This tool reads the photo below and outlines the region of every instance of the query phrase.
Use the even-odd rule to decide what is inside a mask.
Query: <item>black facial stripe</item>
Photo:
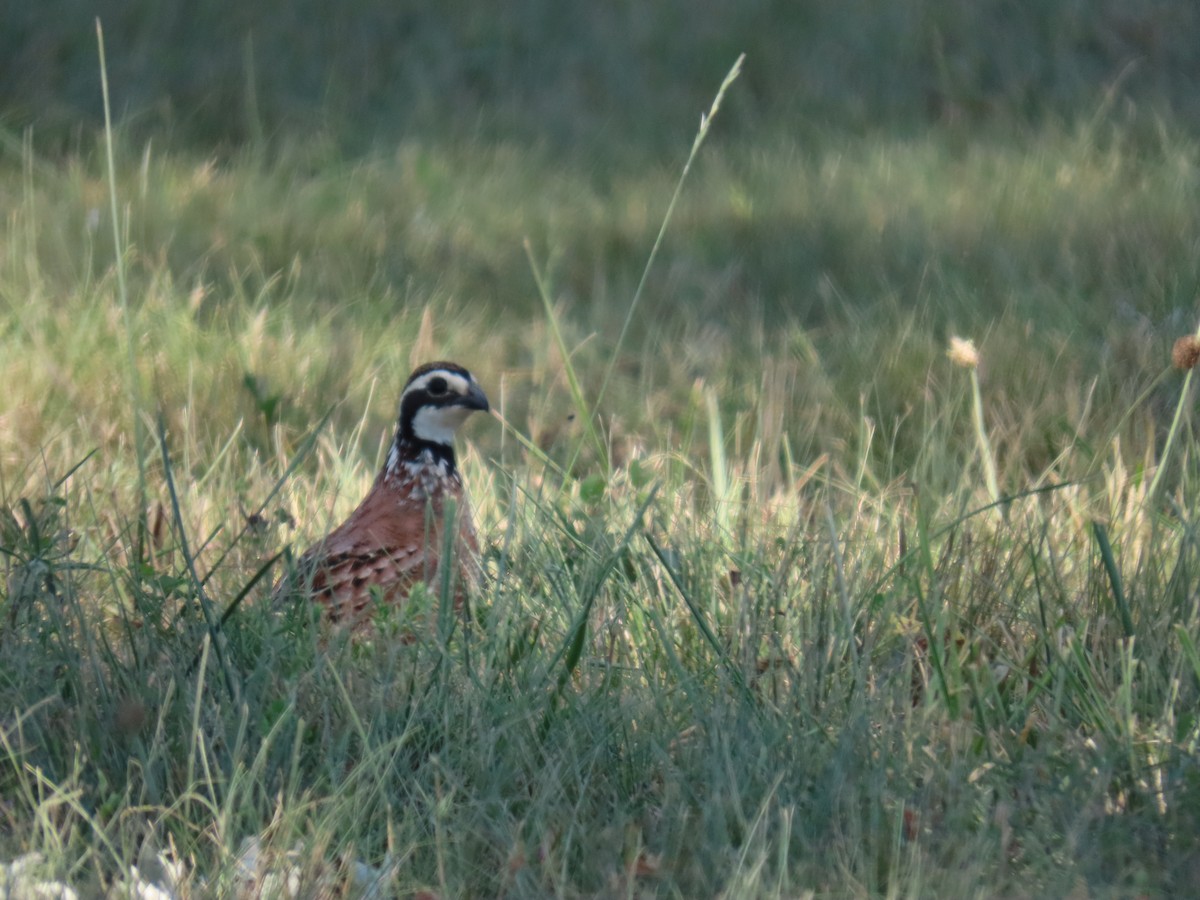
[[[414,419],[420,410],[432,406],[444,406],[449,405],[444,397],[440,403],[430,399],[425,391],[415,391],[404,396],[402,400],[394,443],[398,458],[403,461],[415,461],[428,451],[432,459],[446,464],[447,472],[453,475],[456,471],[456,460],[453,445],[425,440],[418,437],[414,430]]]
[[[416,440],[414,430],[414,419],[419,410],[427,406],[436,406],[441,404],[431,398],[425,390],[408,392],[403,396],[399,413],[398,427],[401,438],[407,440]]]
[[[402,396],[398,418],[401,432],[406,435],[412,435],[413,422],[416,415],[422,408],[443,408],[453,406],[463,401],[463,396],[456,391],[443,384],[444,390],[440,393],[431,393],[428,388],[417,390],[408,389]]]

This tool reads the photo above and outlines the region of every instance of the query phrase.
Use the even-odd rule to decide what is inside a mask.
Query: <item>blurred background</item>
[[[229,396],[243,397],[248,421],[302,429],[328,397],[351,397],[338,427],[351,427],[377,373],[400,379],[415,353],[462,358],[511,374],[514,417],[547,447],[566,429],[566,391],[532,270],[539,266],[577,366],[600,374],[618,356],[609,398],[635,434],[660,423],[697,420],[693,385],[712,384],[736,410],[777,395],[797,455],[840,446],[866,414],[889,432],[880,453],[902,470],[918,457],[926,397],[916,388],[942,376],[949,336],[975,336],[984,348],[984,378],[1015,465],[1038,470],[1071,439],[1078,408],[1128,411],[1167,361],[1172,340],[1194,327],[1199,278],[1200,5],[1190,0],[660,0],[653,2],[314,0],[0,0],[0,208],[16,210],[4,291],[16,311],[50,296],[65,310],[90,305],[80,285],[110,286],[114,260],[95,19],[104,25],[127,280],[144,313],[182,318],[146,325],[147,354],[178,338],[157,363],[155,390],[166,396],[196,391],[186,371],[199,358],[213,379],[198,405],[204,427],[225,415]],[[747,55],[682,194],[621,346],[626,320],[699,122],[741,52]],[[1153,428],[1164,428],[1176,395],[1152,390]],[[96,354],[93,328],[81,328],[80,359]],[[27,447],[44,438],[45,422],[30,418]],[[119,409],[90,407],[100,424],[122,417]]]
[[[1019,127],[1091,116],[1102,101],[1132,104],[1151,126],[1157,116],[1195,127],[1200,118],[1200,6],[1190,0],[680,0],[589,2],[518,0],[503,3],[364,0],[324,3],[313,0],[2,0],[0,10],[0,124],[11,133],[33,124],[40,147],[68,144],[102,119],[94,19],[103,21],[115,111],[127,128],[213,148],[291,136],[325,136],[347,153],[412,136],[537,142],[557,149],[599,147],[604,153],[678,151],[738,53],[748,54],[746,70],[722,126],[748,136],[782,128],[788,133],[912,131],[934,123]]]

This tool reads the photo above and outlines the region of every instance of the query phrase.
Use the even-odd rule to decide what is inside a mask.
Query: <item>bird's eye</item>
[[[445,395],[447,391],[447,383],[445,379],[441,377],[432,378],[426,389],[430,395],[436,397]]]

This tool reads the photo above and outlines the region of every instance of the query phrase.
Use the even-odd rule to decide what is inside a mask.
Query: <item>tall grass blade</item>
[[[1134,628],[1130,610],[1119,572],[1105,526],[1099,522],[1093,522],[1093,530],[1104,568],[1108,577],[1113,596],[1126,638],[1134,637]]]
[[[547,667],[547,673],[552,672],[561,662],[562,668],[551,696],[546,714],[543,718],[543,733],[571,676],[581,659],[586,637],[588,620],[602,587],[630,544],[635,534],[642,530],[645,514],[654,501],[662,483],[655,483],[637,510],[633,520],[609,555],[589,586],[566,641],[561,645]]]
[[[715,391],[708,387],[705,391],[705,398],[708,415],[708,428],[709,448],[715,520],[722,536],[729,535],[731,510],[730,481],[724,442],[724,433],[721,420],[718,398]]]
[[[241,528],[230,543],[221,553],[211,566],[201,583],[205,585],[220,568],[228,555],[251,529],[252,523],[266,508],[316,446],[316,440],[330,419],[336,407],[331,406],[305,437],[283,473],[276,481],[263,500],[247,515]],[[281,553],[272,558],[272,562],[280,557]],[[223,622],[228,615],[222,615]]]
[[[223,643],[212,603],[207,594],[204,583],[200,578],[195,566],[195,559],[190,551],[185,524],[183,519],[171,463],[164,420],[160,412],[158,419],[159,439],[165,478],[171,503],[172,513],[188,575],[205,620],[207,633],[222,671],[230,698],[236,703],[239,698],[236,681],[223,650]]]
[[[138,497],[139,501],[138,526],[138,558],[141,558],[146,528],[147,504],[146,454],[147,446],[144,424],[141,417],[142,406],[140,381],[136,361],[136,338],[130,308],[126,278],[124,249],[122,245],[120,220],[118,208],[111,108],[102,25],[98,16],[95,22],[98,46],[105,128],[105,141],[111,221],[113,232],[115,268],[126,339],[127,356],[126,360],[128,387],[138,474]]]
[[[973,422],[989,495],[993,505],[998,506],[1002,516],[1007,517],[1007,505],[1002,502],[994,454],[985,423],[981,390],[977,369],[972,368],[969,373],[972,395]]]
[[[946,651],[941,612],[935,617],[931,608],[931,596],[938,597],[938,584],[937,569],[933,559],[932,542],[936,536],[930,533],[930,524],[926,505],[918,494],[917,503],[917,545],[914,550],[930,587],[928,591],[923,587],[920,575],[915,571],[909,578],[919,619],[925,638],[931,665],[951,719],[957,719],[959,715],[959,694],[952,689],[945,664]]]
[[[585,435],[591,442],[607,474],[610,469],[610,464],[604,443],[593,418],[589,413],[589,409],[556,316],[548,285],[533,256],[531,244],[527,239],[524,243],[525,250],[545,312],[552,336],[562,359],[577,419],[581,421],[585,430]],[[565,468],[566,474],[570,475],[580,450],[578,446]]]
[[[1170,427],[1152,479],[1146,494],[1146,503],[1152,502],[1160,490],[1177,437],[1181,429],[1186,409],[1191,409],[1191,386],[1195,369],[1190,367],[1185,375]],[[1195,333],[1195,337],[1200,338],[1200,328]]]
[[[1200,682],[1200,652],[1197,648],[1195,641],[1184,624],[1176,624],[1174,630],[1187,661],[1191,666],[1196,679]]]
[[[691,616],[705,640],[716,654],[722,666],[747,698],[752,698],[753,694],[743,674],[721,644],[709,623],[684,584],[681,576],[661,546],[649,532],[645,531],[643,535],[654,554],[666,572],[670,581],[683,600]]]
[[[699,128],[666,210],[629,307],[596,398],[594,409],[598,412],[600,405],[604,398],[635,313],[640,303],[651,270],[660,248],[693,163],[708,134],[712,122],[718,111],[726,93],[741,73],[745,57],[743,52],[738,57],[721,84],[707,114],[702,113]]]

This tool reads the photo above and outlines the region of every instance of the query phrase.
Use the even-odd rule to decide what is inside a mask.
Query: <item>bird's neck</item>
[[[424,440],[398,430],[389,451],[384,471],[385,477],[407,474],[414,475],[423,470],[432,470],[448,478],[458,478],[455,453],[452,445]]]

